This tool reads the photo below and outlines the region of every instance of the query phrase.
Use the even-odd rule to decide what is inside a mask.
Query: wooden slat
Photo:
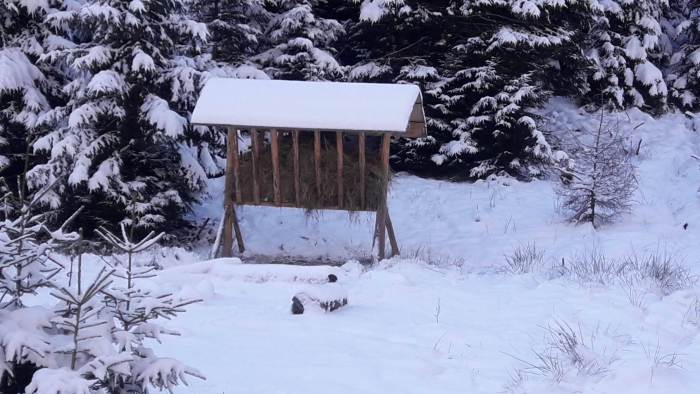
[[[259,144],[258,131],[255,129],[251,129],[251,140],[253,153],[252,157],[253,187],[253,197],[255,205],[260,203],[259,167],[258,166],[259,156]]]
[[[343,209],[344,203],[343,177],[343,136],[342,132],[336,132],[337,150],[337,177],[338,205],[340,209]]]
[[[260,201],[260,204],[242,204],[245,205],[255,205],[263,207],[293,208],[307,208],[306,206],[302,207],[292,202],[285,202],[283,201],[279,204],[277,204],[273,201]],[[326,206],[315,208],[322,211],[348,211],[345,209],[341,209],[336,205],[329,205],[331,206]],[[376,212],[374,211],[360,210],[355,211],[358,212]]]
[[[277,204],[271,201],[262,201],[258,204],[242,204],[245,205],[253,205],[269,207],[297,208],[307,208],[303,206],[298,206],[294,203],[290,202],[284,202]],[[346,209],[342,209],[335,205],[331,206],[322,206],[314,209],[323,210],[327,210],[334,211],[336,210],[347,211]],[[375,212],[377,211],[361,210],[357,210],[357,212]]]
[[[228,154],[232,155],[233,159],[232,168],[233,172],[236,201],[238,204],[242,204],[242,192],[240,188],[240,171],[239,156],[238,135],[238,131],[234,128],[229,128],[228,133],[228,141],[230,145]]]
[[[365,177],[366,159],[365,155],[366,137],[366,133],[361,133],[359,136],[359,155],[360,183],[360,206],[362,209],[366,209],[366,190]]]
[[[281,204],[280,179],[279,156],[278,133],[276,129],[270,130],[271,141],[271,150],[273,169],[273,185],[274,201],[277,205]]]
[[[390,134],[382,135],[381,152],[382,174],[384,187],[381,194],[382,197],[379,204],[380,204],[377,215],[378,215],[379,249],[379,259],[383,260],[385,255],[386,227],[387,200],[389,167]]]
[[[301,205],[301,189],[299,157],[299,131],[295,130],[293,133],[293,147],[294,169],[294,176],[295,196],[295,200],[297,205]]]
[[[316,192],[317,204],[320,204],[321,200],[321,144],[320,131],[314,131],[314,152],[315,172],[316,188]]]

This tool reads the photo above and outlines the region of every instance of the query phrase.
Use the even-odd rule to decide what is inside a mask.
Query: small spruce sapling
[[[39,369],[26,389],[26,394],[80,393],[91,394],[96,393],[109,382],[115,380],[114,376],[129,376],[128,362],[134,359],[128,352],[116,352],[111,342],[109,318],[103,313],[105,307],[102,294],[108,290],[113,281],[112,276],[114,270],[109,270],[103,267],[87,287],[83,286],[82,259],[79,254],[77,270],[77,279],[73,285],[57,286],[51,295],[60,301],[57,317],[51,320],[59,332],[53,338],[56,345],[52,351],[56,356],[54,365]],[[79,249],[82,249],[82,228],[80,234]]]
[[[560,199],[559,210],[567,215],[568,219],[574,223],[590,222],[596,229],[603,224],[612,222],[615,218],[631,209],[633,195],[637,187],[636,168],[630,161],[630,155],[625,145],[625,137],[619,119],[607,119],[602,108],[597,130],[591,131],[584,129],[582,134],[573,136],[574,146],[572,150],[573,165],[572,169],[560,169],[564,175],[561,183],[554,189]]]
[[[34,373],[40,368],[55,364],[51,354],[52,347],[46,329],[51,327],[51,318],[56,314],[48,308],[38,307],[25,307],[26,297],[35,294],[39,289],[51,287],[54,278],[62,269],[62,265],[51,256],[53,251],[60,243],[71,243],[78,239],[77,233],[66,232],[67,227],[78,214],[80,209],[72,215],[56,231],[50,231],[46,225],[46,216],[35,212],[40,200],[51,192],[53,185],[49,185],[34,193],[29,192],[27,186],[27,172],[29,165],[29,153],[24,156],[24,173],[18,177],[16,193],[8,192],[2,197],[4,219],[0,224],[0,392],[23,392],[25,387],[31,380]],[[4,177],[0,179],[6,186]]]
[[[129,236],[123,223],[121,229],[121,238],[102,227],[96,233],[110,245],[126,255],[125,259],[114,264],[115,276],[124,280],[125,287],[114,287],[117,293],[106,296],[105,301],[107,308],[117,323],[111,333],[119,351],[130,352],[134,358],[131,364],[131,375],[115,382],[116,387],[125,388],[139,394],[147,384],[160,389],[170,390],[181,382],[187,385],[186,374],[204,379],[203,375],[196,369],[190,367],[175,359],[157,357],[152,350],[144,346],[145,339],[154,339],[159,342],[161,335],[181,335],[176,331],[170,330],[154,322],[160,318],[169,319],[184,311],[184,307],[201,300],[177,297],[170,293],[148,286],[141,286],[141,280],[155,275],[153,266],[139,266],[135,259],[135,254],[142,252],[153,246],[163,237],[163,233],[157,235],[154,231],[138,242],[132,242],[133,230]]]
[[[51,189],[51,185],[38,192],[29,198],[25,198],[24,185],[20,180],[19,197],[13,205],[18,206],[15,210],[16,216],[0,223],[0,293],[0,308],[19,308],[23,306],[22,297],[27,294],[35,294],[37,289],[48,286],[51,279],[64,267],[51,257],[51,252],[60,242],[74,242],[77,238],[77,234],[65,232],[67,227],[80,212],[80,208],[55,231],[50,231],[46,226],[46,219],[45,215],[35,213],[34,209],[42,197]],[[12,199],[12,195],[5,195],[6,200]]]

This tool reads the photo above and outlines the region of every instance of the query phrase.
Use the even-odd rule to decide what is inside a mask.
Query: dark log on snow
[[[347,299],[345,298],[339,300],[327,301],[329,302],[314,300],[304,294],[300,294],[292,298],[292,313],[296,315],[301,314],[313,308],[327,312],[333,311],[347,305]]]
[[[333,311],[347,305],[347,301],[348,297],[347,292],[343,287],[334,282],[338,279],[335,275],[329,275],[329,283],[320,285],[304,285],[297,288],[296,294],[292,299],[292,313],[296,315],[312,311],[323,313]]]

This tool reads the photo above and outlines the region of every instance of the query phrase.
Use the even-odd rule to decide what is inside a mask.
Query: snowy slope
[[[562,257],[571,271],[572,256],[597,249],[609,258],[656,253],[672,257],[695,275],[700,274],[700,200],[700,162],[691,157],[700,153],[700,140],[691,120],[679,113],[655,120],[632,110],[624,116],[635,144],[641,139],[640,156],[633,158],[639,169],[639,187],[633,212],[617,223],[600,229],[567,224],[556,212],[552,181],[519,182],[509,179],[493,179],[472,184],[457,184],[398,175],[388,202],[403,256],[366,271],[355,261],[340,267],[300,267],[242,264],[235,258],[184,264],[177,260],[156,279],[175,291],[205,299],[172,324],[184,336],[166,339],[157,352],[179,358],[200,369],[208,377],[177,393],[536,393],[695,393],[700,364],[700,293],[690,277],[673,283],[666,292],[652,276],[636,277],[632,274],[600,275],[595,281],[558,273]],[[239,213],[248,254],[322,256],[341,261],[363,257],[370,251],[372,215],[362,215],[350,222],[346,213],[324,212],[319,218],[306,218],[300,210],[241,207]],[[348,306],[330,314],[293,316],[290,312],[291,297],[300,283],[322,283],[331,272],[349,292]],[[503,275],[498,270],[516,247],[533,244],[545,254],[540,268],[525,275]],[[545,112],[553,119],[547,127],[558,132],[587,125],[592,128],[597,120],[582,116],[565,102],[553,102]],[[214,182],[211,200],[196,209],[197,217],[220,217],[221,182]]]

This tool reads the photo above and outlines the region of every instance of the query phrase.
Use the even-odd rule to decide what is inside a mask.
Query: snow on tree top
[[[208,81],[202,91],[191,119],[191,123],[202,125],[237,126],[242,128],[283,129],[398,133],[413,137],[425,136],[425,121],[420,90],[417,86],[408,84],[384,84],[288,81],[214,78]]]

